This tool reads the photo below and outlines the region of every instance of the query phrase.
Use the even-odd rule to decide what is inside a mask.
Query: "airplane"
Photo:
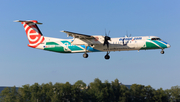
[[[167,48],[172,47],[168,43],[160,39],[159,37],[155,36],[145,36],[127,37],[129,36],[122,37],[112,38],[105,34],[105,36],[99,35],[89,35],[71,32],[69,31],[60,31],[66,33],[68,37],[70,36],[74,38],[72,39],[63,39],[48,37],[43,36],[42,32],[40,30],[37,25],[38,24],[43,24],[41,23],[40,23],[36,20],[17,20],[14,22],[21,22],[23,25],[29,42],[28,46],[34,48],[39,49],[56,52],[61,53],[84,53],[83,56],[84,58],[88,58],[88,54],[86,53],[93,52],[107,52],[105,56],[103,57],[106,59],[110,59],[109,53],[112,51],[119,51],[142,50],[161,49],[161,54],[164,54],[164,49]]]

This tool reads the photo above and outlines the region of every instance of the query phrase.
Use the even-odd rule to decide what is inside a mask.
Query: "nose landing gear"
[[[162,51],[159,53],[164,54],[163,48]]]

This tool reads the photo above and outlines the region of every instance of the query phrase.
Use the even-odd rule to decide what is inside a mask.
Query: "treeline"
[[[11,88],[6,88],[1,92],[0,97],[0,101],[3,102],[180,102],[180,87],[178,86],[174,86],[170,88],[172,89],[163,90],[162,88],[158,89],[154,89],[150,86],[139,85],[137,84],[133,84],[129,90],[126,86],[120,84],[118,79],[116,79],[110,83],[107,80],[103,83],[97,78],[87,86],[84,82],[80,80],[78,81],[73,85],[72,86],[69,82],[63,83],[56,83],[53,85],[50,81],[50,83],[38,85],[40,84],[36,83],[30,86],[31,85],[24,85],[17,90],[15,86]]]

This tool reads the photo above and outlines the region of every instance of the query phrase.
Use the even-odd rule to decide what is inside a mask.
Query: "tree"
[[[41,91],[40,93],[41,89],[41,86],[37,83],[33,84],[31,87],[30,85],[31,97],[31,102],[36,102],[41,100]]]
[[[168,94],[161,88],[159,89],[158,89],[152,93],[154,94],[153,100],[156,102],[168,102],[169,100]]]
[[[62,83],[55,83],[54,86],[53,91],[54,89],[54,93],[52,94],[56,95],[53,97],[56,98],[60,101],[64,101],[65,99],[65,95],[64,91],[66,91],[62,88],[64,88],[64,84]]]
[[[146,102],[152,102],[153,101],[154,93],[152,93],[156,90],[154,89],[149,85],[144,87],[145,94],[145,98]]]
[[[21,97],[17,91],[16,87],[14,86],[15,87],[7,88],[9,87],[5,88],[4,87],[4,91],[3,89],[0,95],[1,98],[0,99],[1,102],[16,102],[18,100],[20,102],[21,102]]]
[[[54,95],[53,97],[54,93],[54,89],[52,88],[54,88],[52,82],[50,82],[46,84],[42,84],[41,87],[41,100],[45,100],[45,102],[49,102],[53,100],[51,99],[54,99]]]
[[[113,96],[112,101],[117,101],[115,102],[119,101],[120,96],[122,96],[121,89],[121,87],[118,79],[115,79],[114,82],[112,80],[111,84],[112,90],[113,94],[112,92]],[[121,99],[120,98],[120,100],[121,100]]]
[[[171,101],[180,102],[180,86],[172,86],[170,90],[169,89],[169,93],[171,94]]]
[[[88,93],[87,91],[88,95],[90,95],[91,98],[89,99],[94,102],[98,101],[96,102],[101,102],[103,99],[104,98],[103,95],[102,91],[103,85],[101,81],[101,79],[100,81],[98,78],[94,79],[94,82],[91,82],[89,86]]]
[[[126,86],[122,85],[120,87],[119,94],[120,92],[119,97],[119,101],[122,102],[129,102],[130,100],[130,94],[129,90]]]
[[[24,101],[29,102],[30,102],[31,98],[31,94],[30,85],[26,84],[28,85],[24,85],[18,89],[19,94],[21,95],[22,101],[26,102]]]
[[[113,100],[113,92],[111,84],[106,80],[103,84],[102,90],[101,90],[103,97],[103,102],[109,102]]]
[[[145,86],[143,85],[133,84],[130,89],[131,98],[132,100],[130,101],[135,102],[145,102],[146,97],[146,93],[144,89]]]
[[[94,78],[94,82],[91,82],[86,88],[86,84],[81,80],[79,80],[73,85],[72,86],[69,82],[63,83],[55,83],[54,85],[50,82],[46,84],[38,85],[40,84],[36,83],[30,86],[31,85],[24,85],[17,90],[15,86],[10,88],[5,88],[0,94],[0,102],[52,102],[90,102],[88,101],[95,102],[180,102],[180,86],[175,86],[171,87],[171,89],[164,90],[161,88],[156,90],[151,87],[150,85],[146,86],[143,85],[133,84],[129,90],[126,86],[120,84],[118,79],[116,79],[110,83],[106,80],[103,84],[97,77],[95,80]]]
[[[86,88],[86,84],[81,80],[78,80],[74,85],[78,86],[79,88],[84,89]]]
[[[66,101],[71,101],[69,102],[73,101],[72,98],[73,100],[72,96],[71,92],[72,94],[71,90],[72,91],[71,87],[72,88],[71,84],[68,82],[67,82],[63,85],[63,89],[64,99]]]

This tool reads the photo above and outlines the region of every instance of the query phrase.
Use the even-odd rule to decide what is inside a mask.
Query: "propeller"
[[[125,37],[131,37],[131,33],[129,36],[128,31],[126,31],[126,33]]]
[[[128,37],[126,38],[131,37],[131,33],[129,36],[128,31],[126,31],[126,34],[124,39],[123,40],[123,46],[127,45],[128,41],[129,42],[129,38],[128,40],[126,43],[126,45],[124,41],[126,37]]]
[[[112,40],[111,39],[109,36],[110,31],[108,32],[108,36],[105,29],[105,34],[103,46],[107,45],[107,48],[109,48],[109,44],[108,40]]]

